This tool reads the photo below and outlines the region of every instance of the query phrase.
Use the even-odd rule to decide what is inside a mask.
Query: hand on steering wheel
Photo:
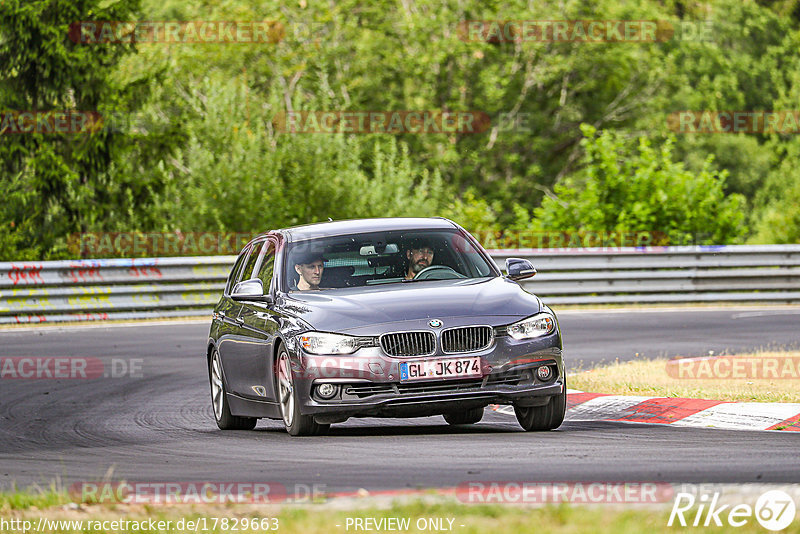
[[[414,280],[424,280],[431,279],[436,273],[447,274],[452,274],[454,278],[466,278],[466,276],[445,265],[431,265],[418,272],[414,278]],[[446,279],[451,277],[439,278],[440,279]]]

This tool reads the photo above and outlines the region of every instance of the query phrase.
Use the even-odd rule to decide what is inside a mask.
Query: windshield
[[[417,230],[378,232],[319,238],[290,244],[286,254],[284,287],[291,291],[319,290],[448,279],[469,279],[495,276],[495,272],[484,258],[461,233],[455,230]]]

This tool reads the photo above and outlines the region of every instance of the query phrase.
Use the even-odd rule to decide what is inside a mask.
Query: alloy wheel
[[[293,424],[295,415],[294,389],[291,370],[291,366],[287,352],[282,352],[279,358],[278,367],[278,381],[279,397],[281,412],[285,424],[288,428]]]
[[[223,414],[224,392],[224,388],[222,380],[222,374],[218,351],[215,350],[212,357],[211,374],[212,404],[217,421],[221,419]]]

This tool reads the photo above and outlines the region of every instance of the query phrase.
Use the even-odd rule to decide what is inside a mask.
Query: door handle
[[[278,319],[273,316],[272,314],[268,313],[259,313],[257,314],[258,318],[263,319],[267,321],[278,323]]]

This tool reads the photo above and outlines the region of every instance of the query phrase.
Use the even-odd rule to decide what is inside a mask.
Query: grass
[[[467,505],[449,499],[436,502],[421,500],[394,503],[383,507],[332,507],[328,505],[287,506],[265,505],[207,505],[201,506],[179,505],[168,506],[84,505],[77,509],[61,506],[47,509],[16,511],[2,510],[0,519],[19,519],[32,521],[34,526],[41,516],[51,520],[83,520],[82,524],[51,525],[48,531],[62,533],[98,531],[86,522],[109,520],[141,521],[145,520],[172,521],[162,532],[173,533],[182,532],[177,522],[206,518],[207,532],[233,532],[231,521],[244,518],[277,518],[277,532],[287,533],[322,534],[357,531],[352,525],[347,529],[348,519],[367,518],[378,521],[382,518],[408,518],[410,526],[405,532],[436,532],[417,528],[417,520],[428,518],[444,520],[443,525],[448,526],[448,519],[453,519],[452,532],[467,534],[499,533],[596,532],[631,533],[673,533],[681,527],[667,527],[671,502],[657,509],[639,507],[550,505],[535,508],[511,505]],[[752,517],[745,526],[736,530],[741,533],[760,532],[764,531]],[[228,528],[211,528],[213,518],[229,518]],[[725,528],[692,527],[692,532],[726,532]],[[267,530],[253,529],[248,525],[237,532],[275,532],[274,528]],[[796,521],[784,533],[800,533],[800,522]],[[123,532],[105,525],[100,531]],[[135,532],[155,532],[147,528],[136,528]],[[375,532],[371,527],[366,532]]]
[[[767,378],[708,378],[713,375],[732,375],[731,367],[726,363],[719,367],[720,371],[715,372],[713,366],[716,359],[711,359],[701,368],[700,360],[686,367],[687,371],[679,371],[677,362],[663,359],[617,362],[570,375],[568,381],[569,387],[583,391],[624,395],[635,395],[665,397],[696,398],[730,401],[769,402],[785,402],[800,403],[800,370],[797,365],[800,360],[800,351],[783,352],[761,352],[753,354],[719,357],[726,360],[745,360],[743,369],[750,369],[754,365],[763,365],[764,359],[776,362],[779,370],[783,370],[788,358],[797,358],[791,361],[794,367],[793,378],[775,378],[773,373]],[[782,376],[791,376],[786,371]]]
[[[46,489],[36,486],[34,486],[26,491],[0,492],[0,516],[4,515],[8,512],[14,510],[42,509],[64,504],[70,501],[68,494],[64,491],[58,489],[58,485],[55,483]]]

